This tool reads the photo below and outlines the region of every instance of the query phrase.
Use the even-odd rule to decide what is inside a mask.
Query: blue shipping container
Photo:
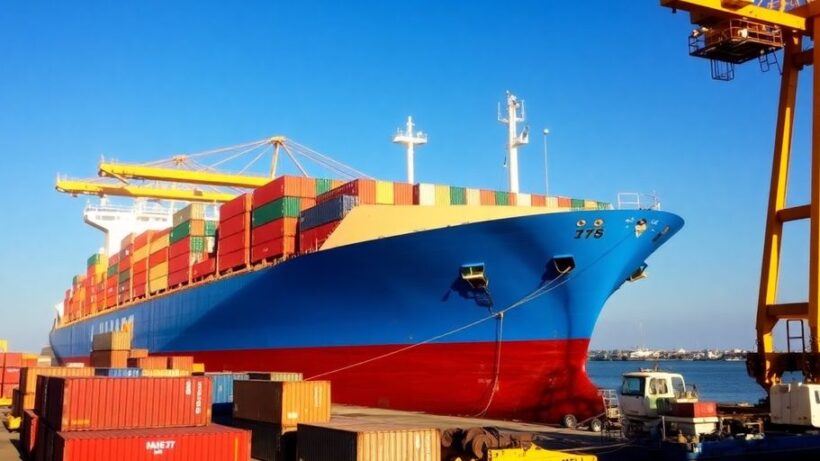
[[[232,412],[233,395],[233,384],[234,380],[248,380],[248,373],[206,373],[206,376],[211,380],[212,386],[212,414],[216,415],[229,414]]]
[[[307,230],[324,224],[342,219],[348,213],[358,204],[358,197],[343,195],[319,204],[302,212],[300,216],[300,230]]]
[[[139,368],[95,368],[95,376],[116,377],[142,377],[142,370]]]

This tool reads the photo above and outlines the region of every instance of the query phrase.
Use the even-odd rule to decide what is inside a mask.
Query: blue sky
[[[54,306],[74,274],[84,270],[85,258],[100,246],[101,235],[81,222],[85,198],[71,198],[54,192],[55,174],[91,177],[101,154],[136,163],[283,134],[377,177],[400,180],[405,175],[402,151],[388,140],[410,113],[431,139],[417,154],[416,176],[419,181],[505,189],[504,127],[496,122],[496,106],[508,88],[526,100],[528,121],[536,135],[520,155],[523,191],[543,192],[542,127],[550,128],[550,190],[557,194],[614,201],[618,191],[658,192],[664,208],[686,218],[686,228],[649,260],[650,278],[619,290],[606,306],[593,337],[593,347],[754,347],[754,321],[778,86],[777,72],[760,73],[755,62],[738,69],[737,79],[729,84],[710,80],[708,62],[687,57],[688,18],[647,2],[416,2],[403,5],[371,2],[244,2],[240,4],[148,2],[6,4],[0,18],[0,178],[6,192],[0,238],[0,338],[10,338],[13,348],[35,350],[45,343]],[[804,300],[807,226],[802,223],[787,228],[782,300]],[[808,100],[801,92],[790,203],[801,204],[807,200]]]

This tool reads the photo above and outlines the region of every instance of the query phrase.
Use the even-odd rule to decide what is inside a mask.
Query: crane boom
[[[99,163],[98,175],[105,177],[113,177],[119,179],[135,179],[154,180],[205,185],[234,187],[251,188],[259,187],[271,181],[271,178],[260,176],[253,176],[205,171],[201,171],[130,164],[108,163]]]
[[[234,198],[236,194],[203,191],[191,189],[168,189],[142,186],[126,185],[113,185],[74,180],[58,179],[55,187],[57,191],[74,195],[78,194],[104,196],[116,196],[136,198],[140,197],[165,200],[174,200],[194,202],[219,203],[226,202]]]
[[[722,19],[745,18],[799,32],[805,32],[809,29],[806,18],[799,15],[792,11],[786,12],[755,5],[751,0],[661,0],[661,5],[676,10],[681,10],[689,12],[692,18],[692,22],[698,24],[704,24],[705,19]]]

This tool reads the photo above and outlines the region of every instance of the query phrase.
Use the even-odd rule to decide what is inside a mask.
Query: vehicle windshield
[[[622,395],[633,396],[643,396],[645,387],[645,379],[641,377],[624,377],[621,392]]]

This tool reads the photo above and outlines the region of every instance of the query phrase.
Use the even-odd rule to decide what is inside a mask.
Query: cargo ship
[[[93,255],[64,298],[64,310],[50,334],[51,347],[61,361],[87,361],[93,334],[130,327],[134,346],[159,354],[190,354],[210,370],[272,370],[302,372],[306,379],[331,379],[334,402],[453,415],[469,415],[553,423],[570,413],[581,419],[599,411],[602,399],[584,371],[589,339],[607,298],[624,283],[644,278],[647,258],[683,226],[681,217],[655,208],[617,209],[603,202],[517,192],[517,146],[527,141],[515,128],[521,102],[508,95],[510,138],[508,151],[512,193],[428,184],[393,183],[360,178],[349,182],[283,175],[220,206],[218,220],[209,220],[202,206],[193,204],[174,214],[172,228],[128,234],[117,253]],[[407,126],[408,160],[418,139]]]

